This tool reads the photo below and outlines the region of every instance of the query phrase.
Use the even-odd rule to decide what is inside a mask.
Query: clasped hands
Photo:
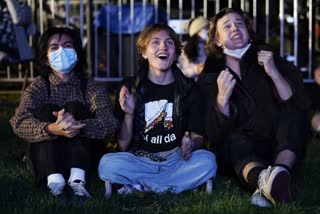
[[[53,115],[57,117],[57,120],[53,123],[49,124],[46,128],[46,130],[50,133],[54,135],[67,137],[68,138],[72,138],[79,134],[81,129],[87,124],[85,124],[75,120],[73,116],[69,113],[64,110],[66,109],[62,109],[62,110],[53,112]]]

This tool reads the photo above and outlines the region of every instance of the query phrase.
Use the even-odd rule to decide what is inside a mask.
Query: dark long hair
[[[201,39],[201,38],[196,34],[191,37],[188,38],[184,47],[184,52],[190,62],[196,62],[198,58],[199,54],[198,48],[198,44],[201,42],[203,42],[203,46],[204,44],[204,43]]]
[[[75,73],[81,77],[85,77],[86,75],[84,68],[85,68],[86,64],[86,59],[85,54],[82,48],[82,43],[79,31],[65,27],[52,27],[47,30],[41,37],[39,41],[37,54],[38,52],[37,64],[39,68],[40,72],[40,74],[43,78],[48,79],[49,74],[53,71],[49,65],[49,61],[47,56],[47,52],[49,47],[49,43],[48,42],[51,36],[58,34],[61,39],[62,34],[63,35],[67,35],[72,39],[74,48],[77,54],[78,59],[75,68]]]
[[[254,36],[250,29],[248,17],[241,9],[231,8],[225,8],[219,11],[211,20],[208,35],[208,39],[206,45],[206,51],[208,56],[213,55],[218,58],[222,58],[223,56],[223,52],[222,48],[217,46],[216,44],[217,34],[217,23],[221,18],[230,13],[235,13],[241,16],[243,19],[245,23],[249,33],[249,34],[252,40]]]

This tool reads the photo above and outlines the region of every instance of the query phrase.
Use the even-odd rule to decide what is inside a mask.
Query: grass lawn
[[[9,125],[8,120],[14,111],[14,105],[0,105],[0,129],[1,133],[0,148],[0,213],[150,213],[154,214],[161,213],[270,213],[285,213],[289,214],[302,213],[320,213],[320,139],[311,139],[308,143],[306,158],[297,169],[293,177],[293,184],[294,200],[286,204],[281,204],[271,208],[260,208],[250,205],[250,198],[251,194],[247,192],[233,179],[218,176],[214,182],[213,193],[209,196],[205,191],[191,192],[186,192],[178,195],[170,194],[156,195],[158,194],[152,194],[142,198],[135,196],[124,196],[115,195],[110,199],[106,200],[104,197],[104,190],[103,183],[95,176],[88,177],[88,190],[94,198],[81,207],[77,207],[71,204],[67,206],[60,205],[58,201],[54,200],[50,197],[45,189],[38,188],[34,186],[30,172],[27,170],[26,165],[21,159],[23,149],[23,145],[22,141],[15,137]],[[16,102],[19,98],[13,95],[0,95],[1,100],[8,99]]]

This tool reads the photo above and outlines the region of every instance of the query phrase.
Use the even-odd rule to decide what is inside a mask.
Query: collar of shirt
[[[51,84],[56,86],[64,83],[70,85],[77,85],[78,83],[79,77],[77,75],[73,75],[69,81],[65,82],[55,74],[53,73],[52,72],[49,76],[49,80]]]

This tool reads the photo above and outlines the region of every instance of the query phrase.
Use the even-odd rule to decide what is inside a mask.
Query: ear
[[[222,43],[218,40],[216,40],[215,43],[218,47],[222,47]]]
[[[145,53],[143,51],[142,56],[146,61],[148,59]]]

